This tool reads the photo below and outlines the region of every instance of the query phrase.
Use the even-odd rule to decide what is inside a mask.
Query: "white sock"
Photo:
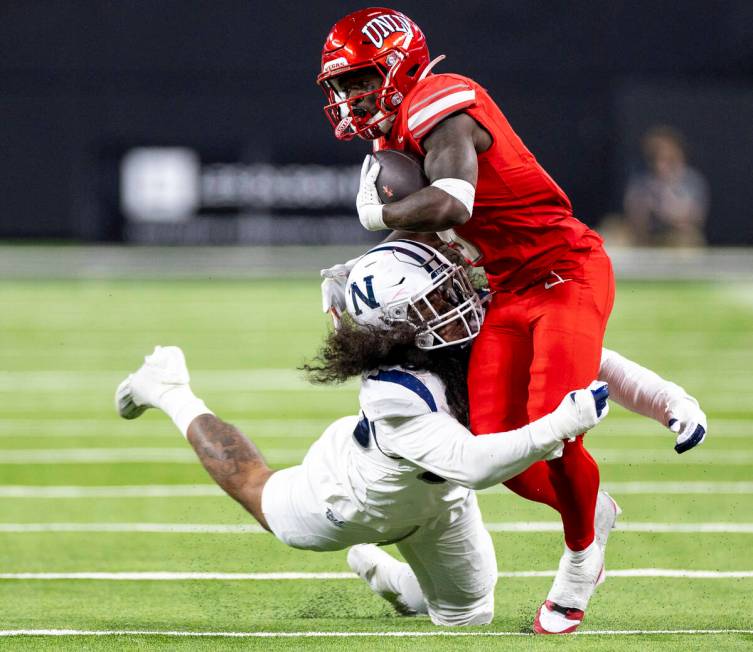
[[[581,565],[586,558],[588,557],[589,553],[589,548],[593,543],[584,549],[579,551],[574,551],[565,546],[565,553],[569,558],[573,564],[577,565]]]
[[[178,428],[185,438],[187,435],[187,430],[192,421],[197,417],[204,414],[214,414],[206,405],[202,400],[196,397],[188,386],[181,386],[170,389],[161,396],[159,406],[172,420]]]
[[[604,557],[603,552],[595,540],[586,549],[579,551],[572,551],[566,545],[564,553],[560,561],[559,568],[549,593],[547,599],[565,608],[579,609],[585,611],[603,566]]]

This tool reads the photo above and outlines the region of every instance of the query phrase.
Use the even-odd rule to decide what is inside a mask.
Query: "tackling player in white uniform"
[[[121,383],[116,394],[117,410],[125,418],[135,418],[152,406],[165,411],[191,443],[205,468],[223,489],[246,508],[261,525],[292,547],[313,550],[336,550],[352,546],[348,560],[354,570],[403,614],[427,613],[437,625],[485,624],[491,621],[497,570],[492,541],[484,528],[473,489],[490,486],[516,474],[535,461],[560,455],[563,441],[595,426],[607,412],[605,383],[569,393],[554,412],[518,430],[475,437],[459,422],[467,418],[464,381],[464,355],[459,345],[477,335],[484,313],[463,269],[421,243],[400,241],[378,246],[362,257],[349,275],[347,309],[352,320],[331,335],[316,365],[308,370],[320,380],[337,380],[363,372],[360,396],[361,414],[336,420],[311,447],[301,465],[275,472],[268,468],[257,448],[233,426],[220,420],[191,392],[184,356],[178,347],[157,347],[141,368]],[[646,370],[621,375],[620,383],[625,393],[641,394],[635,378]],[[402,564],[371,544],[396,543],[408,563]],[[603,543],[616,518],[610,502],[601,526]]]

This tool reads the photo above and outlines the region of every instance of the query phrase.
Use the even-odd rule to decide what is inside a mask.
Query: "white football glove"
[[[675,448],[676,452],[680,454],[704,442],[708,428],[706,415],[700,407],[697,400],[688,394],[684,395],[671,398],[667,403],[665,413],[665,423],[670,431],[677,434]]]
[[[335,265],[329,268],[320,270],[320,274],[323,279],[321,284],[322,302],[322,309],[324,313],[329,313],[332,317],[335,328],[338,328],[342,314],[346,308],[346,287],[347,279],[352,269],[360,257],[356,257],[344,263]]]
[[[682,454],[703,442],[708,430],[706,416],[699,406],[698,401],[687,393],[682,387],[661,377],[654,372],[625,358],[614,351],[603,349],[601,367],[598,375],[611,383],[613,399],[622,406],[632,411],[656,420],[676,435],[675,451]]]
[[[588,388],[569,392],[557,408],[550,415],[551,424],[560,439],[573,441],[576,436],[594,427],[606,417],[609,411],[608,395],[609,397],[608,384],[600,381],[593,381]]]
[[[376,180],[380,170],[380,165],[373,156],[367,154],[362,165],[359,189],[356,199],[356,203],[359,219],[364,228],[370,231],[384,230],[388,228],[383,221],[383,206],[379,198],[376,186]]]
[[[121,417],[127,419],[134,419],[150,408],[161,408],[160,402],[165,393],[177,388],[188,388],[190,378],[183,353],[179,347],[171,346],[164,347],[156,346],[152,354],[145,357],[144,364],[135,372],[122,381],[116,390],[115,401],[116,410]]]

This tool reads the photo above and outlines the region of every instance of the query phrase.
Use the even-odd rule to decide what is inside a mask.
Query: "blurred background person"
[[[708,211],[709,199],[708,183],[701,173],[688,165],[684,140],[680,132],[670,126],[660,125],[649,129],[642,138],[641,146],[646,169],[630,178],[624,196],[624,207],[625,221],[632,243],[639,245],[691,247],[706,245],[704,229]]]

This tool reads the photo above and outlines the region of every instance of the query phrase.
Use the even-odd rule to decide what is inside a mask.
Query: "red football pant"
[[[580,269],[552,276],[520,293],[496,293],[493,298],[480,333],[472,347],[468,379],[471,431],[476,434],[492,433],[518,428],[549,413],[558,406],[568,391],[585,387],[597,377],[600,364],[603,336],[614,299],[614,279],[610,261],[603,249],[596,249]],[[555,460],[535,463],[525,471],[504,484],[514,492],[528,499],[549,505],[561,513],[566,543],[571,550],[583,550],[594,538],[593,520],[599,484],[599,467],[584,447],[581,434],[573,443],[565,442],[563,457]]]

